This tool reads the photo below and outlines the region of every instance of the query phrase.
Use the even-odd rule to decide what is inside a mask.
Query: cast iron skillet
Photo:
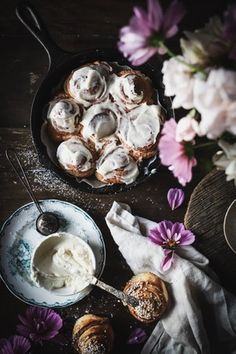
[[[76,53],[69,53],[62,50],[53,42],[37,12],[30,3],[24,1],[19,4],[16,9],[17,16],[24,25],[42,45],[47,52],[49,60],[49,66],[47,74],[40,86],[33,100],[31,111],[31,132],[36,149],[38,153],[40,162],[47,168],[55,172],[61,179],[80,190],[87,192],[100,193],[113,193],[127,190],[139,184],[147,179],[154,173],[156,173],[159,164],[157,156],[144,162],[139,176],[135,182],[129,185],[114,185],[98,188],[94,188],[84,182],[78,183],[74,177],[66,173],[49,158],[46,148],[41,139],[41,128],[45,118],[45,108],[50,100],[52,99],[54,90],[61,83],[62,79],[67,77],[73,69],[77,68],[84,64],[99,60],[103,60],[109,62],[116,62],[121,65],[125,65],[132,66],[117,50],[109,48],[92,49]],[[163,87],[161,79],[161,63],[156,63],[155,67],[150,64],[146,64],[134,69],[140,70],[145,74],[152,79],[154,87],[158,90],[160,102],[167,112],[167,115],[172,113],[171,108],[170,100],[164,97],[163,91]]]

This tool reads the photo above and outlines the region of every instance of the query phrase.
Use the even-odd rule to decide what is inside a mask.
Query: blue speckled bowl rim
[[[17,292],[13,287],[6,279],[5,271],[0,262],[0,277],[3,282],[9,291],[17,298],[27,304],[35,306],[55,308],[63,308],[74,304],[82,300],[82,298],[60,304],[56,302],[53,306],[49,305],[45,302],[40,303],[36,302],[32,299],[25,298],[23,294]],[[97,277],[100,278],[104,270],[106,262],[106,249],[104,240],[101,231],[91,216],[86,212],[82,209],[76,205],[69,202],[56,199],[42,199],[38,202],[43,202],[47,201],[52,202],[58,202],[72,207],[83,213],[94,225],[97,230],[100,237],[103,248],[102,247],[103,253],[103,260],[102,267]],[[35,204],[32,202],[23,205],[14,211],[3,223],[0,230],[0,244],[2,235],[6,226],[10,224],[12,220],[16,215],[18,213],[25,208],[30,205]],[[92,288],[88,291],[83,298],[89,294]],[[1,244],[0,247],[1,250]]]

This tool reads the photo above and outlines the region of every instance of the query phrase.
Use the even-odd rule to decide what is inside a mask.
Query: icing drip
[[[93,167],[93,157],[90,151],[89,150],[83,143],[79,138],[74,137],[65,141],[60,144],[57,150],[57,157],[60,164],[66,168],[69,168],[71,165],[74,166],[82,172],[85,172],[89,170]]]
[[[128,112],[126,117],[121,120],[119,128],[119,134],[123,142],[130,147],[137,149],[144,148],[150,145],[155,144],[157,136],[160,130],[161,108],[156,105],[152,105],[142,104],[129,112]]]
[[[135,181],[139,173],[139,171],[136,163],[123,147],[120,145],[117,146],[115,142],[113,142],[106,146],[102,155],[97,162],[97,173],[103,176],[105,180],[112,179],[118,177],[124,184],[129,184]]]
[[[88,65],[74,71],[71,76],[68,83],[68,90],[71,95],[78,103],[82,103],[85,107],[89,107],[93,103],[103,101],[107,97],[108,93],[108,87],[109,65],[94,64]]]
[[[73,100],[69,99],[63,99],[59,100],[55,100],[51,102],[49,108],[47,116],[47,119],[50,121],[54,128],[59,130],[60,131],[69,133],[73,133],[77,127],[79,123],[79,121],[82,115],[82,108],[76,104]]]

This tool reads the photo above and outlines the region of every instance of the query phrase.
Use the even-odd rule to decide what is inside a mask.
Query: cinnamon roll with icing
[[[59,98],[50,102],[48,111],[47,116],[48,130],[53,140],[58,141],[66,140],[72,136],[78,134],[81,128],[80,123],[83,113],[83,109],[81,105],[76,104],[73,100],[64,98]]]
[[[104,145],[104,143],[108,140],[111,135],[115,133],[117,129],[120,116],[121,113],[118,106],[110,101],[106,101],[106,102],[94,105],[89,108],[84,114],[83,119],[81,123],[83,127],[82,128],[81,133],[85,140],[91,140],[95,145],[96,149],[100,150]]]
[[[95,157],[94,153],[84,141],[77,137],[73,137],[65,141],[60,144],[57,149],[57,158],[60,165],[65,171],[74,176],[81,177],[87,177],[93,174],[95,170]]]
[[[136,161],[129,155],[127,151],[122,145],[117,145],[113,140],[110,144],[106,145],[100,157],[97,162],[96,167],[96,175],[97,179],[104,183],[109,184],[116,184],[114,183],[121,184],[123,183],[128,184],[134,182],[139,174],[139,170]]]
[[[105,62],[96,62],[89,64],[85,65],[73,71],[65,83],[65,89],[66,93],[70,96],[77,102],[84,105],[84,107],[88,107],[95,103],[104,101],[108,96],[109,77],[112,70],[111,66]]]
[[[157,137],[160,131],[160,123],[162,119],[162,114],[160,106],[154,105],[142,104],[127,113],[126,117],[121,118],[121,119],[118,131],[118,135],[121,141],[129,150],[131,155],[136,159],[140,160],[152,157],[156,154],[157,146],[156,148]]]
[[[136,297],[139,301],[139,305],[135,307],[128,305],[128,309],[133,316],[140,321],[146,323],[150,323],[159,319],[167,308],[168,304],[168,295],[166,287],[164,282],[156,275],[150,272],[146,273],[141,273],[131,278],[126,285],[124,289],[124,292],[129,295]]]
[[[75,350],[80,354],[110,354],[112,349],[114,340],[114,333],[108,318],[104,317],[97,316],[92,314],[86,314],[77,320],[74,326],[72,334],[72,343]]]
[[[137,106],[143,103],[152,104],[154,95],[154,90],[152,86],[151,80],[139,71],[136,71],[131,69],[123,70],[117,74],[112,74],[112,81],[110,89],[110,92],[116,102],[120,103],[128,110],[132,109]]]

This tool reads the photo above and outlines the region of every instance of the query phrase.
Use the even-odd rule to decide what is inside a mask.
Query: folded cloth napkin
[[[223,354],[236,353],[236,297],[226,291],[218,284],[214,273],[209,270],[207,258],[190,246],[177,249],[175,263],[167,272],[162,271],[161,263],[163,256],[163,251],[161,247],[153,243],[145,237],[156,224],[152,221],[132,215],[129,206],[115,202],[106,217],[106,221],[114,240],[123,256],[132,270],[136,274],[149,271],[155,273],[167,282],[170,298],[170,308],[157,324],[141,352],[143,354],[155,353],[176,354],[218,353]]]

